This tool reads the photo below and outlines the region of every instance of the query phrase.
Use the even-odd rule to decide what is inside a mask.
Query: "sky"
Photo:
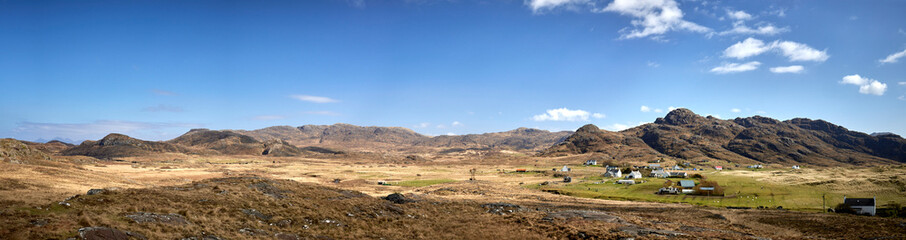
[[[367,126],[401,126],[428,135],[495,132],[527,127],[556,131],[573,130],[590,123],[614,131],[652,122],[674,108],[687,108],[699,114],[728,119],[758,115],[784,120],[799,117],[824,120],[861,132],[891,132],[906,136],[906,13],[906,1],[865,1],[561,0],[472,0],[174,1],[0,1],[0,136],[28,140],[66,139],[77,142],[116,132],[147,140],[168,140],[195,128],[256,130],[268,126],[346,123]]]

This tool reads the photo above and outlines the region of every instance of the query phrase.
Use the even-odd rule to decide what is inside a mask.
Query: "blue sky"
[[[824,119],[857,131],[906,133],[906,1],[786,1],[628,0],[372,1],[0,1],[0,136],[27,140],[65,138],[74,140],[97,139],[112,131],[152,140],[167,140],[196,127],[216,129],[256,129],[270,126],[345,123],[374,126],[403,126],[428,135],[479,133],[530,127],[552,130],[573,130],[589,122],[614,131],[651,121],[677,106],[726,119],[759,115],[785,120],[796,117]]]

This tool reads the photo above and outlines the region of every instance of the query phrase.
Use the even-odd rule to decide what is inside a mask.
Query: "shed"
[[[873,216],[876,214],[876,203],[875,198],[848,198],[844,196],[844,204],[848,205],[858,214],[865,214]]]
[[[683,168],[678,165],[676,165],[671,169],[676,170],[683,170]]]
[[[796,165],[792,166],[792,169],[800,169],[800,166]]]
[[[654,169],[658,169],[662,167],[661,166],[660,164],[656,164],[652,163],[653,164],[648,164],[648,168]]]
[[[570,168],[569,167],[565,165],[561,170],[561,171],[566,172],[570,171]]]
[[[633,180],[620,180],[616,181],[616,184],[624,184],[631,185],[635,184],[635,181]]]
[[[598,160],[588,160],[583,164],[586,165],[596,165],[598,164],[597,161]]]
[[[688,177],[688,174],[685,172],[669,172],[668,175],[669,173],[668,177],[673,178],[684,178]]]

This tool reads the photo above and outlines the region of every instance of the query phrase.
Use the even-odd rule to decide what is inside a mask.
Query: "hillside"
[[[676,109],[654,122],[619,132],[611,132],[589,125],[581,128],[563,142],[544,151],[543,155],[550,156],[568,154],[597,153],[625,158],[628,153],[631,157],[652,159],[664,156],[687,160],[702,160],[715,159],[738,163],[755,163],[810,164],[822,166],[843,165],[882,164],[906,162],[906,140],[898,136],[889,134],[877,136],[852,131],[825,121],[800,118],[784,121],[758,116],[728,120],[700,116],[687,109]]]
[[[340,123],[332,125],[306,125],[298,127],[278,126],[249,131],[241,130],[234,130],[234,132],[250,136],[260,141],[275,140],[282,140],[297,146],[326,146],[350,149],[381,149],[394,150],[416,148],[468,148],[510,150],[541,150],[561,141],[572,132],[567,131],[559,132],[551,132],[537,129],[521,128],[505,132],[431,137],[419,134],[407,128],[395,127],[358,126]]]
[[[0,139],[0,161],[5,162],[22,164],[23,163],[30,163],[34,161],[45,160],[50,160],[51,158],[43,152],[37,149],[30,147],[29,145],[17,140],[8,138]]]
[[[45,143],[34,142],[24,141],[20,141],[22,142],[30,147],[48,154],[58,154],[63,151],[73,147],[77,145],[75,145],[57,140],[52,140]]]
[[[186,152],[186,148],[165,142],[146,141],[134,138],[122,134],[112,133],[97,141],[86,140],[79,145],[65,150],[60,153],[63,155],[78,155],[89,156],[101,159],[108,159],[116,157],[145,156],[155,153],[178,152]]]

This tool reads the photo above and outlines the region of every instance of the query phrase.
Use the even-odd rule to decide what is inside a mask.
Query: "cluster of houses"
[[[640,170],[631,170],[625,174],[623,172],[618,166],[605,166],[606,171],[603,175],[604,177],[613,178],[624,178],[623,180],[619,180],[615,183],[622,184],[635,184],[634,179],[639,179],[644,177]],[[649,166],[637,166],[636,169],[653,169],[648,175],[648,177],[663,178],[685,178],[689,176],[686,172],[674,171],[668,171],[665,169],[659,167],[659,164],[649,164]],[[683,168],[674,165],[673,170],[683,170]]]

